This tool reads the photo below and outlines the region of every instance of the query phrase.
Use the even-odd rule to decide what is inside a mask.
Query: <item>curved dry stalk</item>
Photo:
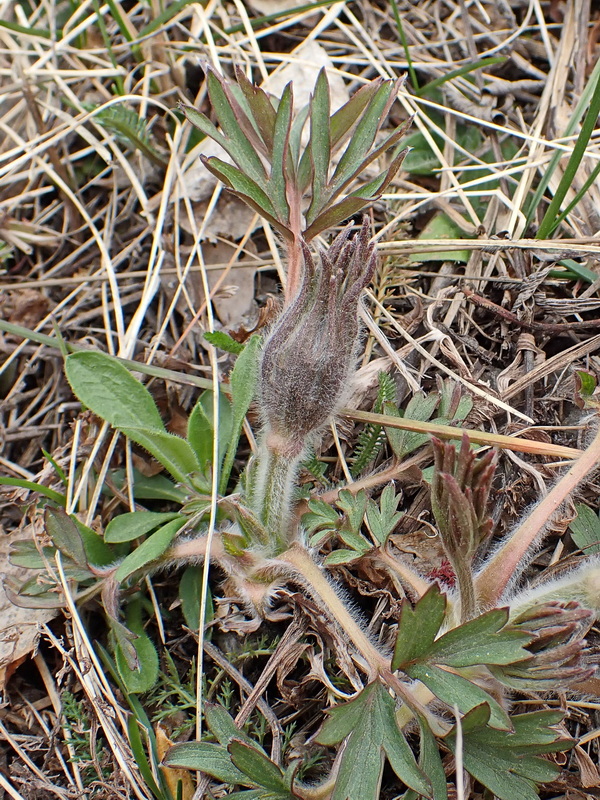
[[[521,575],[524,568],[528,563],[527,556],[539,541],[546,525],[561,505],[581,482],[600,462],[600,427],[592,442],[548,494],[539,502],[525,519],[502,543],[480,571],[475,580],[476,597],[480,608],[490,607],[498,603],[508,586]]]
[[[506,449],[516,452],[523,452],[532,454],[572,460],[580,457],[584,451],[573,448],[532,440],[428,422],[344,408],[339,412],[344,416],[356,420],[394,428],[435,435],[443,439],[460,440],[465,433],[473,443]]]

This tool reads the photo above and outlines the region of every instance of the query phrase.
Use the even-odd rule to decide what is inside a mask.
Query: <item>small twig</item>
[[[479,295],[467,288],[463,286],[462,291],[471,302],[490,311],[510,324],[524,329],[533,331],[538,330],[548,333],[559,333],[565,331],[586,329],[592,327],[600,327],[600,319],[573,322],[555,323],[548,323],[532,321],[528,321],[521,319],[512,312]]]

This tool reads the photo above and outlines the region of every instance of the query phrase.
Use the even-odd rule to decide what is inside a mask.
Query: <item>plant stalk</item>
[[[551,490],[537,505],[523,522],[511,533],[485,565],[475,579],[475,587],[477,603],[480,608],[492,607],[499,602],[504,592],[515,576],[520,574],[523,567],[521,563],[540,535],[544,527],[564,501],[579,484],[600,462],[600,426],[591,444]]]
[[[367,663],[369,679],[373,679],[384,671],[390,671],[390,661],[371,642],[360,625],[354,618],[321,569],[304,547],[298,544],[294,544],[286,551],[280,555],[278,559],[292,566],[297,573],[301,576],[306,587],[323,608],[330,614],[343,632],[362,656]]]
[[[295,456],[288,455],[268,446],[265,435],[259,449],[256,482],[253,494],[253,510],[266,529],[275,548],[273,555],[289,546],[289,532],[294,519],[293,508],[293,492],[302,453]]]

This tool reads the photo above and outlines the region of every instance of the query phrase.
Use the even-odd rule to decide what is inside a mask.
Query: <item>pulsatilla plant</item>
[[[492,527],[487,503],[494,472],[493,455],[477,456],[465,435],[459,449],[435,440],[431,501],[437,529],[457,582],[446,592],[393,555],[390,540],[401,514],[393,485],[386,486],[377,502],[350,486],[337,492],[332,504],[313,496],[300,522],[295,491],[300,463],[344,400],[355,369],[360,295],[377,267],[366,220],[354,235],[348,226],[325,248],[310,249],[314,236],[360,210],[386,188],[398,170],[405,151],[397,149],[405,124],[379,141],[378,134],[401,83],[379,80],[365,86],[332,115],[326,73],[320,73],[309,106],[294,113],[291,85],[278,101],[237,72],[237,83],[208,70],[208,91],[218,127],[196,109],[183,109],[191,122],[222,145],[234,164],[213,157],[204,163],[234,193],[279,230],[287,252],[289,268],[283,311],[263,340],[254,335],[237,357],[228,388],[202,395],[190,416],[186,439],[167,432],[149,391],[116,360],[101,353],[81,352],[66,357],[66,374],[81,403],[152,454],[169,473],[154,493],[179,504],[179,510],[162,514],[141,509],[114,517],[101,538],[62,509],[56,495],[46,511],[47,530],[62,558],[66,577],[79,582],[82,601],[101,591],[113,632],[119,669],[129,687],[143,667],[148,645],[137,606],[122,617],[119,604],[122,592],[152,570],[212,560],[227,574],[227,592],[236,595],[257,624],[271,613],[279,589],[290,583],[315,602],[349,649],[363,680],[350,701],[332,707],[314,740],[337,754],[321,784],[308,784],[297,778],[299,762],[279,763],[239,730],[222,706],[207,705],[204,718],[215,740],[174,745],[164,765],[199,770],[230,787],[246,787],[235,797],[319,800],[377,800],[386,760],[396,774],[405,800],[421,797],[447,800],[451,752],[471,777],[501,800],[534,800],[538,784],[554,778],[558,768],[542,756],[572,746],[555,728],[563,716],[557,711],[511,714],[510,693],[569,685],[589,675],[584,637],[599,608],[600,564],[592,558],[558,580],[519,593],[518,581],[540,543],[549,513],[597,463],[600,435],[544,500],[487,556]],[[373,642],[326,573],[316,545],[331,543],[326,564],[369,559],[403,585],[405,594],[391,651]],[[245,415],[255,402],[262,422],[256,454],[230,494],[232,469]],[[429,406],[428,415],[459,419],[460,398],[446,386]],[[390,163],[369,183],[353,189],[364,168],[393,148]],[[390,445],[400,459],[425,442],[395,435],[390,427]],[[391,417],[398,416],[388,380],[381,383],[381,408]],[[219,414],[219,457],[213,458],[216,408]],[[123,556],[116,549],[139,538],[143,542]],[[133,489],[139,501],[149,490],[140,481]],[[239,350],[224,334],[211,340]],[[214,485],[220,487],[215,509],[209,513]],[[21,593],[38,594],[39,588],[28,586]]]

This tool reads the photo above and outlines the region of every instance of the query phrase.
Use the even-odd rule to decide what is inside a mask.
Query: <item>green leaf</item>
[[[61,508],[53,508],[47,507],[44,516],[46,529],[53,542],[59,550],[73,560],[78,566],[85,567],[88,565],[87,556],[80,532],[74,520]]]
[[[345,530],[342,528],[339,532],[339,536],[344,543],[357,552],[358,555],[363,555],[367,552],[373,549],[371,544],[360,534],[352,530]]]
[[[447,782],[438,744],[425,719],[419,718],[420,733],[419,756],[418,763],[423,772],[431,782],[433,791],[433,800],[448,800]],[[417,800],[420,796],[410,788],[399,800]]]
[[[128,628],[137,636],[130,643],[136,651],[137,668],[132,669],[127,656],[122,649],[121,642],[118,642],[115,648],[115,661],[120,676],[129,693],[140,693],[148,691],[153,688],[158,678],[159,670],[159,662],[158,655],[154,646],[144,629],[141,616],[142,600],[136,600],[129,603],[126,620]]]
[[[77,525],[85,550],[88,564],[100,566],[104,566],[113,562],[115,558],[114,554],[111,548],[106,545],[103,538],[92,529],[86,526],[74,517],[75,524]]]
[[[379,508],[371,499],[369,501],[366,513],[367,521],[372,532],[376,539],[383,545],[395,529],[403,514],[397,511],[397,507],[401,497],[396,494],[394,487],[388,485],[383,491],[380,499]]]
[[[246,99],[247,104],[258,129],[259,130],[268,152],[272,152],[273,146],[276,113],[272,103],[267,94],[264,90],[250,82],[244,73],[242,69],[236,66],[235,70],[238,83]]]
[[[362,490],[355,494],[346,489],[342,489],[339,493],[336,503],[337,507],[344,512],[346,518],[343,526],[344,530],[350,530],[355,532],[359,532],[362,526],[367,506],[368,499],[366,492]]]
[[[510,611],[506,608],[491,610],[460,626],[449,631],[435,641],[427,654],[428,660],[451,667],[462,667],[476,665],[502,665],[511,664],[531,658],[531,653],[523,648],[535,638],[530,634],[511,628],[502,630],[508,621]]]
[[[177,512],[168,512],[162,513],[147,511],[136,511],[122,514],[115,517],[109,522],[105,529],[104,538],[106,542],[111,543],[127,542],[146,535],[163,524],[175,519],[185,521]]]
[[[333,507],[324,501],[317,498],[314,498],[308,501],[308,507],[310,511],[301,516],[302,525],[309,534],[324,528],[336,528],[340,521],[340,517]]]
[[[66,496],[39,483],[18,478],[0,476],[0,485],[14,486],[26,489],[43,495],[53,502],[62,507],[66,506]]]
[[[336,147],[343,143],[367,106],[379,89],[382,83],[382,79],[378,78],[364,85],[339,109],[332,115],[330,123],[330,134],[332,147]]]
[[[328,195],[324,190],[327,185],[331,152],[330,127],[330,99],[329,86],[325,69],[323,67],[319,72],[310,106],[310,137],[309,146],[312,165],[312,199],[306,215],[307,221],[312,221],[318,210],[322,209]]]
[[[208,158],[201,156],[201,160],[205,167],[228,187],[230,192],[241,200],[260,215],[288,240],[294,237],[289,227],[277,218],[275,210],[267,196],[258,185],[246,178],[242,173],[239,183],[240,187],[245,186],[245,188],[236,188],[233,184],[231,179],[233,174],[231,171],[237,169],[214,157]],[[224,163],[226,170],[221,168]]]
[[[385,756],[399,778],[408,786],[426,797],[431,797],[431,787],[429,781],[418,766],[412,753],[396,722],[394,702],[386,687],[378,680],[369,685],[353,700],[328,711],[329,716],[316,738],[316,742],[326,745],[334,745],[348,738],[340,761],[339,770],[331,800],[365,800],[379,796]]]
[[[200,630],[200,618],[203,575],[203,566],[189,566],[183,573],[179,583],[179,596],[182,606],[182,610],[186,623],[191,630],[195,632]],[[205,612],[204,627],[214,619],[214,608],[212,598],[212,594],[209,589]],[[204,633],[206,639],[211,639],[211,628]]]
[[[240,784],[245,785],[252,784],[244,773],[235,767],[232,762],[229,754],[223,745],[199,742],[187,742],[174,745],[169,749],[162,762],[164,766],[182,769],[198,770],[207,774],[220,781],[234,785]]]
[[[445,617],[446,605],[446,599],[437,585],[433,585],[417,603],[413,609],[407,599],[402,603],[399,624],[391,670],[404,669],[407,664],[426,655],[432,645]]]
[[[588,506],[584,504],[576,504],[575,509],[577,513],[577,517],[571,522],[570,527],[571,536],[577,547],[584,551],[586,555],[596,554],[600,552],[600,519],[596,513]]]
[[[429,435],[404,430],[386,427],[386,432],[391,447],[398,459],[403,459],[409,454],[429,441]],[[410,400],[402,416],[407,419],[422,421],[428,421],[434,413],[440,401],[440,395],[436,392],[426,395],[422,392],[417,392]],[[401,416],[394,404],[386,403],[384,407],[384,413],[393,416]]]
[[[306,241],[309,241],[317,235],[327,229],[345,220],[356,213],[370,203],[369,199],[362,198],[354,196],[349,196],[330,207],[326,207],[324,211],[307,227],[303,234]]]
[[[224,463],[220,481],[220,493],[225,494],[246,414],[255,396],[258,380],[260,351],[262,344],[262,338],[254,334],[249,340],[243,352],[239,355],[230,377],[232,408],[232,432]]]
[[[165,431],[152,430],[138,427],[121,427],[120,429],[125,435],[148,451],[178,482],[186,483],[189,475],[200,470],[200,465],[192,448],[188,442],[176,435]]]
[[[268,184],[268,193],[277,211],[278,218],[283,222],[289,224],[290,210],[287,197],[286,167],[289,153],[289,141],[293,109],[293,100],[292,87],[289,83],[285,88],[278,105],[275,124],[271,164],[271,174]]]
[[[514,731],[508,732],[495,730],[486,726],[486,718],[481,716],[481,709],[475,709],[462,720],[463,734],[462,753],[463,763],[468,772],[501,800],[538,800],[536,784],[553,780],[560,773],[560,768],[549,761],[537,757],[544,753],[569,749],[573,744],[572,740],[561,740],[559,734],[549,726],[559,723],[563,715],[555,712],[536,712],[512,717]],[[456,728],[445,740],[453,752],[456,752]]]
[[[245,345],[237,341],[223,331],[210,331],[205,333],[204,334],[204,339],[214,346],[222,350],[236,355],[242,352],[245,346]]]
[[[466,713],[475,707],[486,702],[490,708],[490,726],[504,730],[511,730],[512,728],[509,716],[496,700],[482,688],[461,675],[448,671],[427,663],[416,663],[410,665],[405,671],[412,678],[419,680],[427,686],[438,698],[452,707],[456,705],[462,713]]]
[[[220,744],[225,746],[234,738],[252,745],[257,746],[245,733],[238,728],[232,718],[224,707],[220,704],[207,702],[204,708],[204,712],[207,725],[211,732],[217,739]]]
[[[128,737],[132,752],[136,763],[144,780],[157,799],[163,800],[164,795],[155,782],[152,770],[148,761],[140,733],[140,728],[142,724],[137,718],[135,713],[128,716],[127,723]]]
[[[114,579],[118,583],[122,583],[134,573],[162,556],[186,521],[179,514],[177,518],[166,524],[150,536],[138,547],[124,559],[115,573]]]
[[[331,185],[334,191],[338,185],[342,185],[356,170],[367,154],[375,139],[376,134],[384,120],[391,94],[396,91],[395,81],[385,81],[377,89],[365,110],[361,115],[359,121],[346,149],[339,161],[331,180]]]
[[[133,492],[135,500],[165,500],[179,504],[185,502],[187,495],[185,491],[175,486],[172,481],[163,474],[159,474],[151,476],[146,476],[134,468],[133,473]],[[125,488],[125,470],[114,470],[111,474],[112,479],[119,488]]]
[[[327,555],[323,562],[327,565],[334,565],[347,563],[361,557],[362,553],[355,550],[343,549],[337,549]]]
[[[77,352],[68,356],[65,361],[65,370],[67,378],[75,394],[82,403],[94,413],[115,428],[120,429],[127,427],[144,429],[159,432],[165,431],[164,425],[152,396],[142,383],[133,377],[127,368],[114,358],[106,354],[98,352]]]
[[[214,156],[208,158],[200,157],[206,167],[229,187],[239,193],[252,199],[261,212],[275,220],[277,219],[277,213],[270,199],[257,182],[236,167]],[[263,178],[263,185],[266,185],[266,178]]]
[[[432,240],[439,239],[462,239],[467,238],[459,226],[446,215],[440,212],[431,218],[417,238],[417,242],[420,239]],[[421,253],[414,253],[409,256],[409,261],[415,263],[422,263],[432,261],[452,261],[464,263],[468,262],[470,255],[470,250],[456,250],[427,252]]]
[[[255,182],[264,182],[267,176],[260,158],[242,127],[245,121],[240,107],[236,105],[225,81],[212,70],[208,68],[207,75],[208,92],[213,110],[223,131],[232,144],[230,155],[244,172]]]
[[[286,782],[282,770],[262,752],[243,740],[234,738],[229,743],[227,748],[234,766],[250,778],[251,782],[277,793],[288,793],[289,787]]]
[[[53,547],[43,547],[41,554],[35,542],[31,539],[11,541],[9,555],[9,562],[15,566],[22,567],[28,569],[46,569],[46,559],[52,563],[56,549]]]

